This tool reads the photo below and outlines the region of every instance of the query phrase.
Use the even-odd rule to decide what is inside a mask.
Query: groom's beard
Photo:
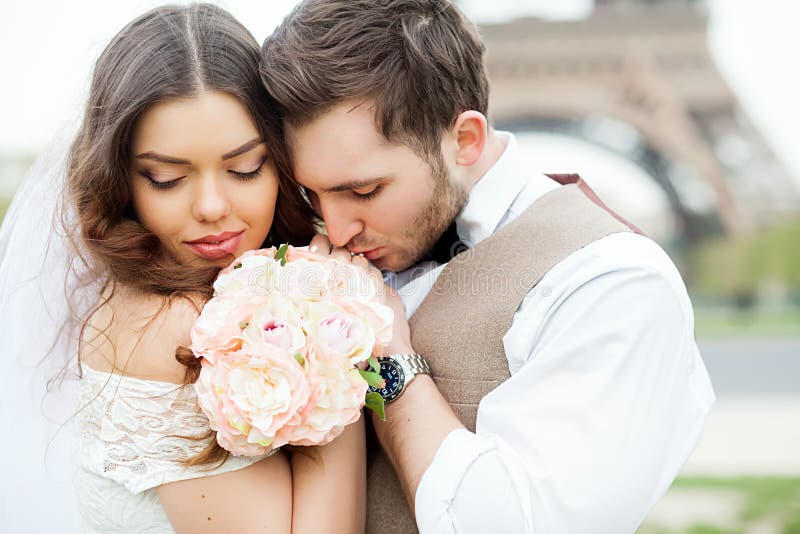
[[[404,243],[408,243],[405,248],[398,250],[396,264],[384,267],[395,272],[404,270],[416,264],[431,249],[457,216],[466,203],[468,196],[468,191],[459,184],[454,183],[444,170],[434,175],[435,185],[429,202],[418,211],[413,221],[402,233],[400,237]]]

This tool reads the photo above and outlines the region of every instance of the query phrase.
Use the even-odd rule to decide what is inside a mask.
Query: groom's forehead
[[[286,131],[287,139],[292,155],[295,174],[302,185],[304,181],[314,182],[327,188],[336,187],[341,181],[366,180],[375,177],[376,167],[380,167],[381,154],[393,146],[376,128],[371,113],[358,109],[353,110],[343,106],[338,106],[304,125],[298,126],[287,125]]]
[[[374,107],[366,103],[360,103],[347,101],[336,105],[324,111],[309,121],[299,125],[287,124],[286,133],[294,150],[305,151],[307,145],[313,144],[322,145],[329,144],[382,146],[391,144],[381,132],[376,121]]]

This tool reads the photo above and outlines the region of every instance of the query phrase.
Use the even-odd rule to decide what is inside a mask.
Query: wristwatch
[[[430,367],[424,357],[418,354],[395,354],[377,358],[380,368],[380,373],[385,382],[385,388],[370,387],[371,391],[379,393],[382,397],[386,405],[393,402],[401,396],[405,389],[417,374],[431,374]]]

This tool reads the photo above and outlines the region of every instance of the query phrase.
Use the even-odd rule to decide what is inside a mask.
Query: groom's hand
[[[324,257],[329,257],[337,260],[343,263],[361,263],[362,259],[364,267],[371,264],[361,255],[352,255],[345,247],[336,247],[332,245],[328,237],[323,234],[317,234],[312,239],[309,245],[309,250],[314,253]]]
[[[380,284],[383,289],[382,298],[382,303],[392,309],[394,313],[393,330],[392,340],[385,350],[385,354],[414,353],[411,342],[410,331],[404,306],[396,291],[383,283],[383,279],[379,270],[375,267],[361,254],[352,255],[346,248],[333,246],[327,236],[322,234],[316,234],[309,244],[310,251],[321,256],[333,258],[342,263],[349,263],[363,268],[366,274]]]
[[[383,278],[380,270],[374,266],[361,254],[351,254],[347,248],[333,246],[328,237],[323,234],[317,234],[312,239],[309,245],[309,251],[320,256],[328,258],[332,258],[343,264],[351,264],[362,268],[368,276],[383,286]]]
[[[410,329],[408,321],[406,317],[406,311],[399,295],[395,290],[385,285],[386,292],[383,303],[392,309],[394,313],[393,329],[392,338],[385,350],[385,354],[412,354],[416,351],[412,348]]]

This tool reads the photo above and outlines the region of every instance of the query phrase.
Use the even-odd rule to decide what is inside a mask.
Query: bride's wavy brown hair
[[[215,267],[198,268],[182,264],[166,250],[156,235],[143,226],[134,213],[129,172],[131,136],[138,118],[154,103],[177,99],[190,99],[205,91],[219,91],[235,96],[249,112],[274,158],[280,181],[279,192],[272,229],[264,245],[286,242],[306,245],[315,232],[313,212],[292,178],[277,105],[263,87],[259,75],[259,46],[248,30],[223,9],[209,4],[195,4],[187,6],[164,6],[154,9],[132,21],[116,35],[100,56],[95,67],[84,117],[68,157],[65,197],[69,221],[66,228],[79,264],[89,271],[80,275],[101,289],[98,302],[88,316],[82,318],[79,342],[83,343],[91,314],[107,303],[118,286],[162,297],[164,308],[177,298],[186,298],[195,304],[211,297],[212,283],[220,270]],[[176,350],[176,359],[186,366],[184,385],[194,383],[199,373],[199,362],[187,347]],[[224,460],[227,453],[212,440],[212,445],[187,464],[205,464]]]

